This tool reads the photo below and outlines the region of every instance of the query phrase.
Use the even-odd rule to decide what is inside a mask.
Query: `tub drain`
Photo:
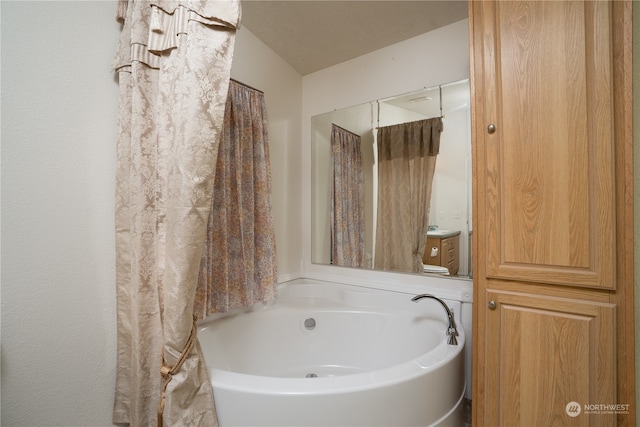
[[[317,374],[313,373],[308,373],[306,376],[306,378],[317,378],[318,376]]]
[[[316,320],[313,318],[308,318],[304,321],[304,325],[305,329],[310,330],[312,330],[316,328]]]

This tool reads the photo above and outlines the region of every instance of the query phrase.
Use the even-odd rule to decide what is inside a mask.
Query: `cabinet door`
[[[484,277],[546,283],[615,289],[615,187],[614,124],[615,98],[612,59],[615,52],[612,3],[603,1],[485,1],[473,3],[475,114],[474,122],[478,189],[483,195],[477,205],[481,229],[477,235],[487,236],[480,244],[483,250],[476,255],[484,259]]]
[[[486,368],[484,373],[485,393],[491,399],[483,399],[486,405],[482,426],[548,426],[557,425],[568,426],[615,425],[616,414],[589,414],[584,405],[616,404],[615,377],[615,309],[612,304],[587,302],[579,300],[537,296],[488,290],[486,296],[493,309],[485,307],[475,309],[487,310],[485,358]],[[572,402],[578,403],[582,414],[575,411]]]

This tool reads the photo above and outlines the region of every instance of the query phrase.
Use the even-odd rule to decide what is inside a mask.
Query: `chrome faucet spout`
[[[441,299],[433,295],[429,294],[421,294],[412,298],[411,301],[417,302],[419,300],[424,298],[428,298],[433,299],[437,301],[442,305],[446,312],[449,322],[447,331],[448,341],[448,345],[458,345],[457,339],[458,333],[453,313],[446,303]]]

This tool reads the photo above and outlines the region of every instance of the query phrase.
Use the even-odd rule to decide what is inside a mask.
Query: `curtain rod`
[[[360,137],[361,136],[351,131],[333,123],[332,122],[332,126],[334,126],[338,128],[355,136],[356,136]]]
[[[389,127],[406,125],[408,124],[435,119],[442,119],[446,117],[447,116],[434,116],[429,118],[423,119],[414,120],[407,122],[403,122],[390,125],[382,126],[378,126],[373,129],[377,130],[383,128],[387,128]]]
[[[240,85],[244,86],[248,88],[256,91],[262,94],[264,94],[264,92],[251,86],[237,80],[233,78],[230,78],[230,80]]]

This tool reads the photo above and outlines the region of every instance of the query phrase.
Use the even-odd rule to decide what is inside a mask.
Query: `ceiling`
[[[442,1],[420,0],[370,0],[366,1],[338,0],[242,0],[242,25],[278,54],[302,75],[308,74],[419,35],[435,29],[467,18],[467,0],[448,0]]]

